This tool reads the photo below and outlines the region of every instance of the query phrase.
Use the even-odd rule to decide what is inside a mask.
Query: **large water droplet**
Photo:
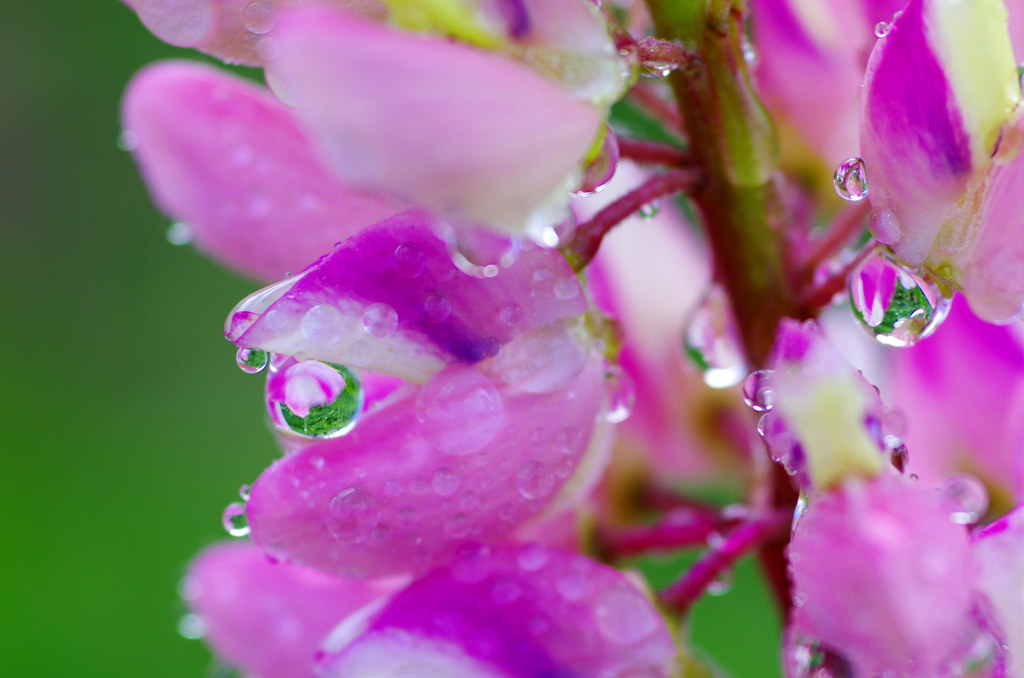
[[[555,484],[555,479],[551,470],[544,464],[535,460],[531,460],[524,463],[520,468],[517,474],[517,486],[521,495],[528,500],[544,498],[550,494]]]
[[[774,389],[772,383],[772,370],[756,370],[748,375],[743,384],[743,395],[746,405],[756,412],[769,412],[774,406]]]
[[[748,369],[727,295],[719,285],[713,285],[688,320],[684,335],[684,347],[686,354],[702,372],[705,383],[714,388],[730,387],[740,382],[747,373]]]
[[[332,438],[346,434],[354,427],[362,410],[365,392],[357,378],[347,367],[311,360],[290,363],[283,367],[279,373],[271,376],[267,384],[267,400],[273,421],[280,430],[311,438]]]
[[[333,497],[328,507],[325,518],[327,528],[334,538],[341,542],[356,543],[366,541],[371,535],[379,520],[379,510],[373,495],[358,486],[343,490]]]
[[[398,325],[398,314],[390,305],[383,303],[375,303],[368,306],[363,313],[362,319],[363,327],[368,334],[377,338],[387,338],[396,332]]]
[[[250,32],[257,35],[262,35],[268,33],[273,27],[276,21],[277,11],[273,0],[255,0],[247,5],[243,11],[243,19],[246,29]]]
[[[946,481],[942,488],[942,501],[944,506],[949,512],[950,518],[954,523],[968,525],[975,523],[983,516],[989,505],[989,499],[987,491],[983,483],[977,478],[969,474],[957,474]]]
[[[931,278],[905,268],[883,253],[868,258],[850,277],[850,300],[855,315],[868,332],[883,344],[899,347],[910,346],[934,332],[948,313],[949,303]]]
[[[868,189],[865,164],[862,158],[854,157],[846,160],[839,164],[834,172],[833,185],[838,195],[845,200],[854,202],[862,200],[868,196]]]
[[[657,619],[650,604],[638,590],[625,587],[615,587],[603,591],[598,597],[593,612],[594,620],[601,635],[608,641],[618,644],[630,644],[635,643],[649,636],[657,627]]]
[[[248,374],[255,374],[264,370],[269,363],[269,353],[258,349],[239,348],[236,353],[236,362],[239,368],[244,372]]]
[[[431,377],[421,389],[415,407],[420,432],[426,440],[444,454],[463,455],[477,452],[493,439],[504,419],[504,405],[501,397],[491,380],[469,365],[455,365],[440,371]]]
[[[222,524],[228,534],[234,537],[243,537],[249,535],[249,528],[247,523],[245,506],[240,503],[236,502],[228,505],[222,513]]]

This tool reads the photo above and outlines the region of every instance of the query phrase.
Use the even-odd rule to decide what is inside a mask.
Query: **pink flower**
[[[846,660],[857,675],[883,675],[887,672],[923,678],[944,675],[938,668],[965,650],[973,630],[971,607],[976,575],[966,528],[951,521],[936,492],[923,484],[899,477],[881,477],[866,481],[851,481],[834,490],[810,494],[806,509],[797,519],[788,555],[795,593],[791,636],[817,641]]]
[[[356,582],[328,576],[285,563],[269,564],[256,550],[244,545],[218,546],[204,552],[191,567],[185,586],[190,605],[207,629],[206,639],[228,662],[268,678],[298,678],[315,675],[336,678],[359,678],[369,675],[398,675],[402,670],[466,678],[532,678],[539,675],[644,676],[663,678],[671,675],[675,649],[667,628],[647,596],[621,573],[578,556],[532,543],[511,548],[493,549],[479,545],[467,546],[452,562],[403,587],[403,582]]]
[[[987,598],[991,606],[997,642],[1007,646],[1009,657],[1007,663],[1011,676],[1024,676],[1024,506],[1017,506],[1014,510],[974,534],[971,547],[980,568],[978,579],[978,588]]]
[[[1021,150],[1024,132],[1019,125],[1021,92],[1006,26],[1007,14],[1000,0],[981,0],[967,4],[950,0],[911,0],[871,53],[861,104],[861,153],[866,163],[872,213],[871,224],[874,235],[910,267],[926,266],[950,286],[963,288],[974,310],[988,321],[1007,321],[1024,307],[1024,245],[1024,211],[1020,210]]]

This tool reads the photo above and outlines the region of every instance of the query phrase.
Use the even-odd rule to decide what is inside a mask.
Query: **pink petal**
[[[561,348],[550,356],[564,358],[563,368],[582,365],[581,344],[566,323],[544,328],[587,311],[586,298],[566,260],[556,251],[532,248],[522,252],[514,263],[491,279],[465,274],[456,267],[444,243],[433,234],[429,218],[419,213],[400,214],[354,236],[304,273],[257,293],[241,303],[228,320],[227,337],[241,346],[365,368],[421,383],[443,367],[498,356],[494,368],[527,390],[551,389],[543,381],[558,378],[551,370],[560,366],[549,356],[546,364],[530,362],[544,357],[542,349],[556,345]]]
[[[1003,641],[1009,645],[1011,676],[1024,676],[1024,507],[1019,506],[1010,513],[977,533],[972,544],[972,551],[981,568],[978,580],[979,588],[993,605],[998,624],[1001,628]]]
[[[312,124],[337,171],[350,181],[386,190],[455,221],[484,224],[510,232],[541,236],[543,229],[560,220],[577,168],[599,131],[599,113],[531,71],[504,58],[443,40],[398,31],[323,8],[283,12],[276,30],[268,72],[286,99],[295,103]]]
[[[312,445],[275,463],[254,484],[246,510],[253,540],[271,553],[329,572],[360,576],[423,571],[450,557],[467,538],[496,543],[507,539],[517,525],[547,509],[582,459],[603,399],[601,360],[592,358],[577,377],[554,393],[533,394],[493,381],[470,366],[456,365],[439,372],[421,388],[406,387],[364,414],[362,420],[347,436]]]
[[[329,642],[325,667],[335,676],[396,675],[397,665],[433,669],[439,675],[473,678],[531,678],[539,676],[639,676],[665,678],[671,674],[675,651],[668,629],[647,597],[619,572],[576,555],[532,544],[509,548],[467,547],[456,561],[422,578],[394,597],[358,638],[333,648]]]
[[[149,188],[162,209],[187,224],[198,247],[219,260],[249,275],[274,280],[289,272],[298,271],[356,231],[399,210],[396,202],[371,193],[350,189],[322,168],[310,143],[297,126],[290,112],[267,92],[247,82],[197,64],[174,62],[152,65],[138,74],[129,86],[123,106],[124,125]]]
[[[287,563],[273,563],[252,544],[239,542],[208,547],[194,560],[183,583],[183,595],[204,629],[204,638],[223,659],[246,672],[268,678],[299,678],[314,675],[314,657],[322,641],[332,628],[355,611],[395,590],[396,583],[343,580]]]
[[[960,299],[955,299],[947,319],[937,333],[926,341],[888,356],[887,369],[891,377],[885,398],[902,412],[906,430],[901,435],[910,450],[910,469],[926,481],[941,482],[955,473],[966,472],[980,476],[992,490],[993,500],[1003,496],[1014,504],[1024,501],[1024,417],[1024,340],[1015,328],[993,326],[978,319]]]
[[[259,47],[263,37],[272,31],[276,23],[278,10],[288,5],[301,3],[307,0],[123,0],[126,4],[134,9],[148,29],[165,42],[182,47],[192,47],[221,58],[230,63],[262,65]],[[322,3],[327,2],[368,17],[383,18],[384,10],[378,0],[316,0]]]
[[[974,575],[965,528],[952,523],[935,490],[900,477],[881,477],[867,483],[853,482],[835,491],[813,494],[806,510],[798,520],[789,550],[790,570],[793,579],[797,624],[807,632],[849,660],[860,675],[876,675],[888,671],[921,678],[937,675],[936,666],[971,631],[970,606]]]

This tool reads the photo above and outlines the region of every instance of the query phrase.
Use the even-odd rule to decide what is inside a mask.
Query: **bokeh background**
[[[119,99],[130,76],[144,64],[161,58],[196,58],[195,54],[161,44],[117,0],[55,0],[5,3],[0,18],[0,355],[5,363],[0,383],[0,676],[226,676],[200,642],[184,639],[176,629],[184,611],[176,587],[192,553],[225,535],[220,525],[220,510],[278,454],[262,415],[262,379],[241,374],[221,333],[223,317],[254,286],[165,238],[170,221],[152,207],[128,154],[117,147]],[[744,562],[728,595],[704,599],[695,609],[691,633],[703,653],[739,678],[776,677],[778,621],[752,562]],[[654,583],[667,584],[681,560],[648,566]]]

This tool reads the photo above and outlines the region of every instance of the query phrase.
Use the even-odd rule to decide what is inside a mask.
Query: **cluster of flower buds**
[[[744,555],[757,552],[788,621],[779,654],[786,676],[1024,676],[1024,338],[1024,108],[1014,50],[1024,44],[1024,9],[994,0],[799,1],[602,3],[595,0],[124,0],[158,38],[238,64],[262,67],[267,87],[187,60],[151,65],[131,81],[123,105],[124,137],[156,202],[175,221],[174,234],[232,269],[270,284],[235,305],[223,327],[244,373],[266,373],[266,411],[284,453],[224,511],[224,527],[241,541],[211,546],[196,557],[182,585],[192,628],[229,664],[260,678],[464,677],[469,678],[672,678],[703,670],[676,623]],[[641,577],[615,568],[632,555],[710,545],[674,585],[655,595]],[[859,345],[828,307],[845,290],[855,320],[878,342]],[[699,502],[693,489],[746,498],[742,507]],[[818,188],[831,182],[846,204]]]

